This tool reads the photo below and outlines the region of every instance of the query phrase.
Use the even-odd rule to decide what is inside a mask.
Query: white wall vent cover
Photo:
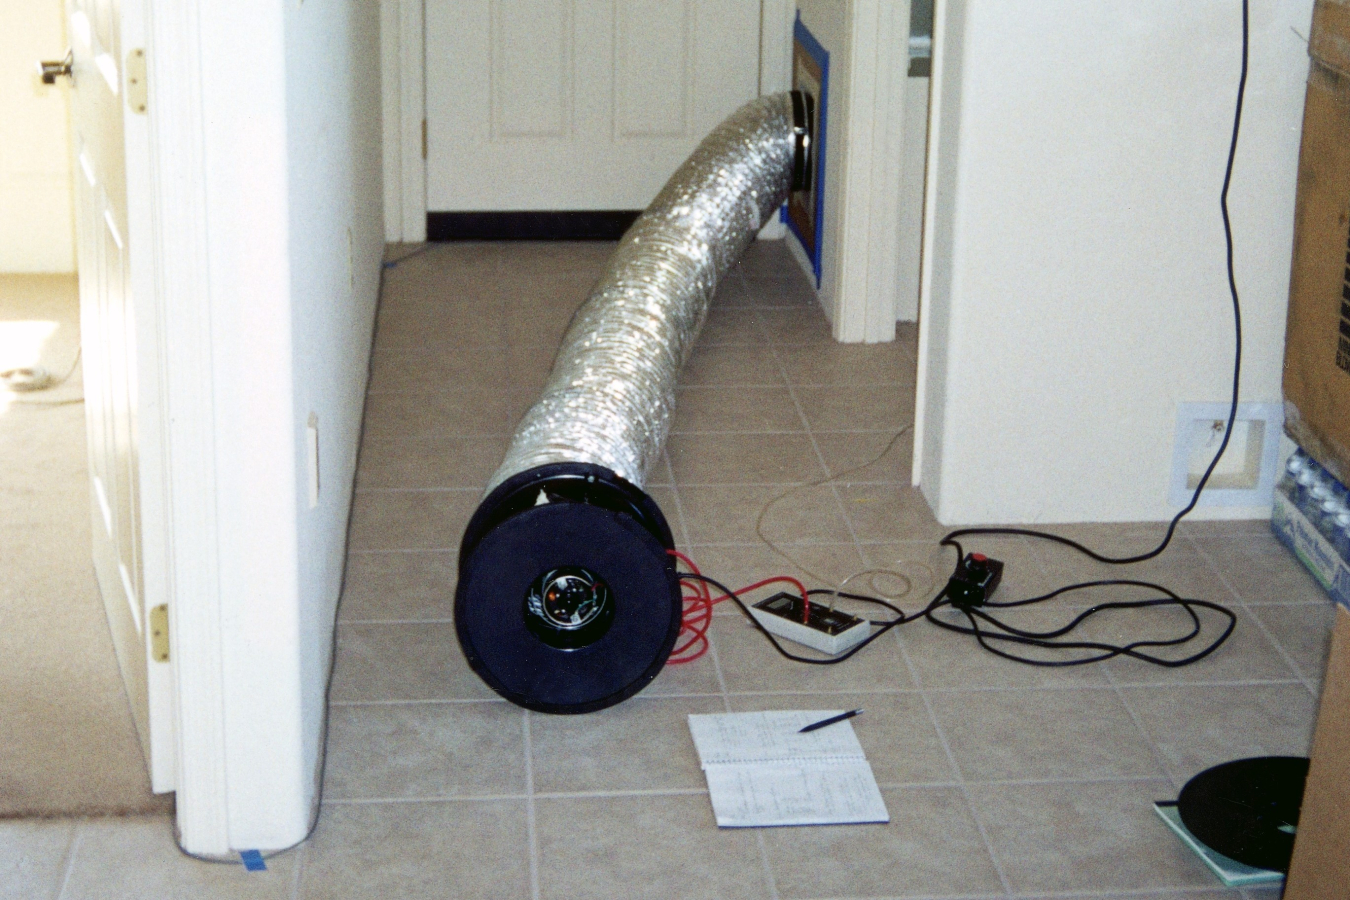
[[[1277,475],[1284,413],[1282,403],[1240,403],[1230,443],[1197,505],[1259,507],[1271,504]],[[1187,504],[1220,443],[1230,408],[1229,403],[1179,403],[1178,408],[1169,501],[1179,509]]]

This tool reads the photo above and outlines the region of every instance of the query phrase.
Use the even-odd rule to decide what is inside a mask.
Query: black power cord
[[[1107,579],[1069,585],[1037,597],[1007,602],[986,602],[980,607],[956,606],[943,593],[920,614],[932,623],[947,630],[974,636],[982,647],[1000,657],[1030,665],[1045,667],[1067,667],[1095,663],[1122,655],[1167,668],[1176,668],[1191,664],[1209,655],[1225,642],[1235,628],[1237,618],[1232,611],[1214,602],[1181,597],[1162,585],[1132,579]],[[1160,607],[1173,606],[1184,611],[1190,620],[1190,630],[1183,635],[1164,640],[1138,640],[1122,645],[1096,641],[1059,639],[1098,614],[1111,611]],[[1072,591],[1110,586],[1139,587],[1157,591],[1165,596],[1151,599],[1107,602],[1092,606],[1060,628],[1040,632],[1018,629],[988,613],[986,609],[1020,607],[1042,602]],[[1220,634],[1196,652],[1178,660],[1147,653],[1144,648],[1176,647],[1187,644],[1200,635],[1203,625],[1195,609],[1207,609],[1227,618],[1227,623]],[[994,646],[989,641],[1061,651],[1081,651],[1087,654],[1066,659],[1039,659],[1017,655]],[[966,616],[968,626],[939,619],[934,613],[943,606],[952,606]]]
[[[946,630],[972,635],[983,648],[1002,658],[1034,666],[1065,667],[1095,663],[1122,656],[1169,668],[1186,666],[1211,654],[1228,639],[1237,624],[1234,612],[1214,602],[1184,598],[1162,585],[1136,579],[1106,579],[1069,584],[1041,596],[1009,602],[954,600],[946,587],[921,611],[910,615],[880,598],[822,589],[807,591],[808,596],[826,594],[881,606],[896,614],[892,620],[870,622],[878,629],[849,651],[833,658],[807,657],[790,653],[753,616],[737,594],[715,579],[696,573],[681,574],[681,578],[709,583],[730,598],[783,658],[812,665],[833,665],[845,661],[896,626],[922,618]],[[1241,66],[1234,117],[1220,201],[1226,244],[1227,275],[1233,311],[1235,347],[1230,406],[1223,439],[1187,504],[1170,521],[1162,539],[1153,549],[1131,556],[1108,556],[1069,538],[1040,530],[1016,528],[965,528],[950,532],[939,543],[957,550],[956,575],[967,557],[958,539],[967,536],[1016,536],[1049,541],[1068,547],[1097,562],[1112,565],[1128,565],[1155,559],[1168,548],[1182,519],[1193,510],[1231,440],[1238,407],[1243,342],[1240,300],[1235,277],[1233,235],[1228,201],[1239,140],[1248,73],[1250,49],[1249,0],[1242,0],[1242,43]],[[1174,607],[1184,612],[1190,623],[1186,633],[1168,639],[1141,639],[1118,645],[1101,641],[1062,639],[1096,616],[1112,611]],[[1107,587],[1136,587],[1158,592],[1161,596],[1147,599],[1110,601],[1091,606],[1060,627],[1040,632],[1017,628],[991,614],[988,610],[1025,607],[1073,592]],[[1184,646],[1200,636],[1204,626],[1196,610],[1204,609],[1227,619],[1221,633],[1195,652],[1180,658],[1161,657],[1149,650]],[[1066,659],[1040,659],[1016,654],[1000,646],[1019,646],[1077,653]],[[936,614],[948,606],[965,616],[966,624],[942,619]]]
[[[944,592],[921,614],[931,622],[949,630],[973,635],[985,649],[1006,658],[1037,666],[1071,666],[1095,662],[1123,655],[1166,667],[1181,667],[1209,655],[1229,637],[1237,621],[1232,611],[1212,602],[1183,598],[1163,586],[1138,580],[1112,579],[1071,584],[1039,597],[1004,603],[986,602],[981,606],[957,605],[969,624],[960,625],[938,619],[934,614],[942,605],[952,605]],[[1136,555],[1117,557],[1101,554],[1072,539],[1040,530],[1013,528],[971,528],[955,530],[944,537],[940,544],[956,549],[958,570],[965,555],[958,538],[977,535],[1018,536],[1054,542],[1071,548],[1091,559],[1109,565],[1127,565],[1155,559],[1168,547],[1181,520],[1193,510],[1229,444],[1237,415],[1243,343],[1241,309],[1234,268],[1234,242],[1228,201],[1239,140],[1248,74],[1250,47],[1249,0],[1241,0],[1242,30],[1241,65],[1234,117],[1220,201],[1225,236],[1227,275],[1233,311],[1235,346],[1230,406],[1224,434],[1217,452],[1200,479],[1187,505],[1172,518],[1162,539],[1153,549]],[[1101,611],[1174,606],[1183,609],[1191,620],[1191,629],[1185,636],[1159,641],[1136,641],[1122,646],[1090,641],[1057,640]],[[1024,631],[1011,626],[983,610],[1026,606],[1070,592],[1109,586],[1141,587],[1160,592],[1164,596],[1147,600],[1108,602],[1091,607],[1062,628],[1041,632]],[[1208,609],[1228,618],[1223,632],[1198,652],[1177,660],[1160,657],[1141,649],[1184,645],[1199,635],[1202,627],[1196,608]],[[990,644],[990,640],[1040,648],[1083,651],[1089,655],[1063,660],[1034,659],[1003,651]]]

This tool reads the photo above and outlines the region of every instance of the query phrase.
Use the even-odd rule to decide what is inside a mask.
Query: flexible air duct
[[[793,189],[806,186],[810,170],[811,97],[792,91],[747,103],[706,137],[624,236],[587,302],[574,314],[540,398],[525,415],[462,540],[455,614],[457,634],[471,667],[498,693],[525,708],[562,713],[586,712],[613,705],[643,689],[663,667],[679,632],[682,602],[672,559],[673,539],[659,507],[641,488],[660,455],[673,414],[677,376],[694,345],[717,285]]]

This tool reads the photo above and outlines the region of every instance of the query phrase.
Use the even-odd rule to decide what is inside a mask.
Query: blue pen
[[[807,725],[800,729],[798,733],[808,733],[851,718],[860,715],[864,710],[859,708],[813,723]]]

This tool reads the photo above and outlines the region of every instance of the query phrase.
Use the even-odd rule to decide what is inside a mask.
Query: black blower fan
[[[509,478],[489,494],[471,520],[463,538],[454,618],[459,640],[471,667],[493,690],[522,707],[550,713],[584,713],[610,706],[634,695],[654,679],[668,658],[679,632],[683,605],[673,558],[666,552],[675,546],[665,517],[650,497],[606,468],[585,463],[560,463],[532,469]]]

